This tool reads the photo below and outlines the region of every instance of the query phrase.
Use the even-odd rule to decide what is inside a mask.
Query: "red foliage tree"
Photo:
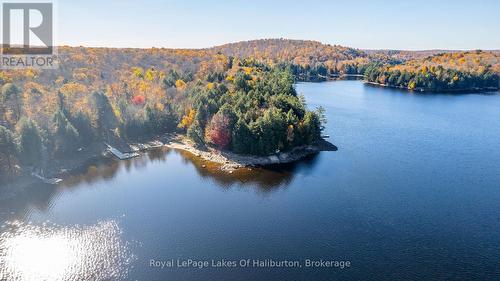
[[[145,101],[145,97],[142,95],[137,95],[133,97],[132,102],[136,105],[143,105]]]
[[[220,148],[226,148],[230,144],[231,140],[230,123],[230,119],[226,115],[217,113],[219,114],[214,115],[206,129],[205,136],[206,140]]]

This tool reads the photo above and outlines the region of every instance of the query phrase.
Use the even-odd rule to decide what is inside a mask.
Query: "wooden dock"
[[[106,143],[105,144],[107,147],[107,151],[111,153],[112,155],[121,160],[124,160],[137,157],[141,155],[140,154],[136,152],[125,152],[127,153],[122,152],[117,149]]]

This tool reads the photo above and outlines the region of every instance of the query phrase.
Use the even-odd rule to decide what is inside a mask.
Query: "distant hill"
[[[412,59],[402,63],[394,65],[389,64],[373,65],[367,68],[364,74],[366,81],[382,85],[413,90],[430,91],[448,91],[452,92],[463,91],[481,91],[498,90],[499,86],[500,62],[500,52],[487,52],[478,50],[473,51],[440,53],[422,58]]]
[[[219,75],[227,70],[234,61],[241,67],[253,67],[257,64],[286,64],[290,65],[296,78],[303,81],[312,81],[323,80],[343,74],[362,74],[370,63],[397,65],[402,68],[407,67],[416,67],[422,64],[430,65],[434,61],[446,67],[464,70],[468,68],[491,65],[491,70],[500,74],[500,65],[498,61],[500,50],[476,52],[462,52],[451,50],[433,50],[415,51],[393,50],[363,50],[336,45],[324,44],[319,41],[279,39],[261,39],[231,43],[204,49],[180,49],[158,48],[141,49],[133,48],[106,48],[72,47],[65,46],[59,47],[60,67],[52,71],[41,71],[5,70],[0,72],[0,80],[12,81],[23,84],[29,81],[38,83],[47,88],[57,89],[58,84],[72,81],[84,84],[94,90],[104,88],[114,83],[122,83],[134,68],[150,69],[161,72],[176,71],[184,80],[203,79],[210,75]],[[453,57],[463,53],[465,57],[458,60]],[[29,77],[35,74],[36,80]],[[476,66],[476,60],[481,63]],[[465,58],[466,64],[461,63]]]
[[[298,63],[314,63],[331,61],[350,60],[360,57],[367,57],[366,53],[357,49],[335,45],[324,44],[318,41],[279,39],[261,39],[257,40],[245,41],[213,47],[212,50],[222,53],[229,56],[242,57],[253,57],[259,59],[276,61],[281,60]]]
[[[366,49],[362,51],[372,57],[385,56],[389,58],[394,60],[405,61],[425,58],[436,55],[446,53],[460,53],[465,51],[455,50],[420,50],[416,51],[400,50],[374,50]],[[496,54],[500,54],[500,50],[489,50],[484,52],[490,52]]]
[[[227,44],[210,48],[211,51],[238,58],[250,58],[254,60],[270,64],[275,64],[279,63],[291,65],[295,76],[300,80],[310,81],[311,80],[322,80],[342,74],[358,74],[362,72],[362,67],[370,62],[369,54],[357,49],[336,45],[324,44],[318,41],[302,40],[278,39],[261,39]]]
[[[489,70],[500,74],[500,51],[485,51],[477,50],[475,51],[454,51],[440,52],[430,56],[424,56],[420,58],[416,55],[417,58],[409,60],[403,64],[395,66],[394,68],[402,70],[415,69],[425,67],[436,67],[440,66],[446,69],[455,69],[461,71],[480,73]]]
[[[435,61],[439,59],[439,63],[435,63],[447,68],[454,68],[462,70],[472,71],[481,65],[485,66],[490,65],[493,72],[500,73],[500,67],[496,57],[500,54],[500,50],[482,51],[435,50],[408,51],[404,50],[363,50],[336,45],[324,44],[317,41],[280,39],[260,39],[226,44],[206,49],[209,51],[238,58],[248,58],[269,63],[288,63],[294,66],[294,74],[302,80],[315,80],[314,77],[325,78],[342,74],[362,74],[369,63],[396,64],[401,66],[408,65],[417,66],[423,64],[430,65],[425,59],[431,58]],[[451,53],[458,57],[463,55],[471,61],[464,65],[453,63]],[[478,59],[481,63],[475,63]]]

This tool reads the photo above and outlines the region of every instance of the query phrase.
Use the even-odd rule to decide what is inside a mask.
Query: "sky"
[[[56,41],[58,45],[82,46],[131,47],[203,48],[238,41],[267,38],[305,39],[363,49],[394,49],[417,50],[440,49],[500,49],[500,0],[453,1],[446,0],[420,1],[399,0],[375,1],[357,0],[353,1],[313,0],[306,1],[286,0],[229,0],[225,1],[153,0],[57,0]]]

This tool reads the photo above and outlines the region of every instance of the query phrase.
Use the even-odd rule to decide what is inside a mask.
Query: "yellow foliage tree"
[[[184,115],[181,121],[178,125],[178,128],[188,128],[192,124],[194,120],[196,115],[196,111],[194,109],[190,109],[186,115]]]
[[[182,90],[186,87],[186,83],[183,80],[179,79],[175,82],[175,87],[180,90]]]
[[[149,81],[153,81],[155,78],[157,73],[156,72],[154,69],[148,69],[145,74],[145,79]]]

